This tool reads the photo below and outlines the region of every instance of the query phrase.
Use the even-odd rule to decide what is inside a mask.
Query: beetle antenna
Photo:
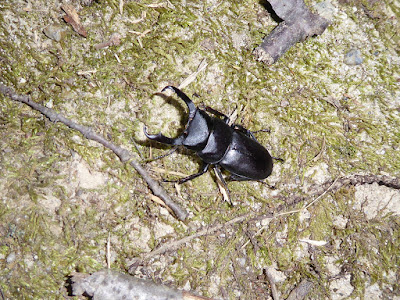
[[[145,163],[151,162],[165,157],[170,155],[175,152],[178,148],[178,145],[175,146],[166,153],[161,155],[154,158],[144,160]]]
[[[203,163],[203,165],[200,171],[199,172],[183,178],[175,180],[171,180],[163,179],[163,182],[174,182],[180,184],[184,183],[200,176],[206,172],[207,172],[208,168],[209,168],[209,164],[205,163]]]

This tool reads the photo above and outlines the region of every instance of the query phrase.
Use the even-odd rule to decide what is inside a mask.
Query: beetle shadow
[[[271,17],[275,22],[280,23],[284,20],[279,17],[273,9],[271,4],[266,0],[260,0],[259,3],[260,5],[264,7],[264,9],[268,12]]]
[[[158,96],[164,100],[165,104],[163,105],[169,105],[175,108],[178,112],[180,116],[179,124],[180,124],[179,128],[177,128],[178,134],[176,137],[183,133],[188,121],[188,111],[187,106],[182,103],[182,101],[178,101],[175,97],[171,96],[168,96],[163,93],[159,92],[153,94],[153,96]]]

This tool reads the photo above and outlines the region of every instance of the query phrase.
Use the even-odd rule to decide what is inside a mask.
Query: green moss
[[[110,0],[80,8],[79,13],[89,33],[87,40],[74,33],[69,25],[62,23],[69,32],[61,43],[48,40],[41,32],[42,26],[61,21],[43,12],[44,3],[36,2],[32,10],[23,13],[20,4],[5,3],[0,14],[0,73],[1,81],[16,88],[19,93],[30,93],[34,100],[47,105],[82,124],[89,125],[118,144],[138,153],[132,142],[133,138],[145,158],[149,157],[151,145],[153,157],[170,148],[140,142],[143,123],[156,130],[154,121],[167,106],[159,106],[151,96],[166,84],[178,84],[197,68],[201,60],[206,59],[209,65],[185,90],[197,104],[205,103],[227,114],[238,108],[237,122],[252,130],[271,128],[271,134],[258,133],[256,138],[274,154],[286,160],[276,165],[272,180],[278,188],[279,195],[291,195],[301,187],[294,178],[299,178],[302,184],[312,184],[314,179],[303,176],[312,167],[325,162],[331,176],[365,172],[398,175],[400,168],[398,145],[400,141],[398,108],[393,100],[397,96],[399,68],[392,59],[398,50],[398,27],[382,9],[385,4],[398,16],[400,11],[390,2],[350,1],[348,6],[340,6],[339,12],[346,15],[359,27],[362,38],[349,32],[344,36],[341,32],[343,19],[338,18],[324,34],[296,45],[272,67],[254,61],[251,51],[275,25],[262,23],[263,9],[255,2],[223,2],[217,5],[192,1],[170,2],[162,7],[149,7],[154,2],[124,2],[123,15],[119,10],[120,1]],[[229,207],[220,194],[212,172],[180,187],[180,199],[173,184],[164,184],[170,195],[195,215],[186,225],[159,213],[159,205],[149,199],[149,191],[139,175],[129,166],[120,163],[114,155],[61,124],[53,124],[28,108],[0,96],[0,165],[3,178],[0,182],[6,200],[0,202],[0,233],[5,242],[0,245],[0,258],[16,252],[17,259],[13,264],[0,259],[0,286],[6,297],[45,298],[67,295],[59,289],[73,270],[91,272],[105,267],[105,246],[109,231],[113,237],[112,247],[117,256],[116,265],[123,270],[126,261],[144,251],[129,234],[143,226],[149,228],[152,236],[147,245],[153,248],[170,239],[180,238],[192,233],[191,221],[196,229],[221,223],[248,212],[257,215],[288,204],[275,199],[276,195],[262,184],[245,182],[228,183],[235,205]],[[183,287],[189,279],[192,288],[218,298],[209,289],[211,276],[219,277],[221,287],[232,287],[232,277],[244,296],[252,294],[251,274],[262,274],[260,268],[274,264],[291,275],[278,289],[288,291],[305,277],[315,283],[315,298],[328,297],[329,280],[324,258],[335,254],[352,278],[355,296],[363,297],[366,283],[388,284],[387,272],[396,272],[400,233],[397,216],[384,216],[378,220],[369,221],[351,207],[355,189],[343,188],[335,194],[322,198],[309,209],[311,219],[300,222],[297,214],[278,217],[264,231],[252,223],[222,230],[226,237],[216,234],[199,239],[195,250],[190,243],[179,248],[174,264],[157,268],[178,287]],[[93,169],[107,175],[108,183],[100,189],[83,189],[75,186],[72,150]],[[200,161],[187,150],[147,165],[190,174],[197,172]],[[339,248],[313,248],[313,256],[296,257],[300,237],[341,243]],[[361,67],[344,67],[341,61],[343,54],[352,46],[360,47],[365,60]],[[164,133],[171,136],[179,131],[178,118],[185,123],[186,112],[184,108],[163,119]],[[175,228],[174,235],[155,240],[152,225],[156,219]],[[120,45],[98,50],[92,46],[108,39],[114,31],[123,36]],[[232,268],[239,268],[236,260],[244,256],[249,263],[249,273],[234,272]],[[337,214],[350,220],[345,229],[338,229],[332,223]],[[51,196],[62,202],[54,211],[48,210],[44,201]],[[10,10],[19,23],[19,30],[9,26],[6,16]],[[244,47],[235,47],[234,38],[238,34],[244,34]],[[327,97],[334,97],[342,107],[337,108],[327,102]],[[242,249],[252,232],[257,245],[249,243]],[[365,9],[373,14],[379,12],[379,19],[365,15]],[[129,22],[141,17],[146,11],[146,18],[140,23]],[[213,47],[205,48],[203,42],[211,39]],[[141,32],[150,31],[139,39],[133,31]],[[155,178],[176,176],[153,173]],[[282,105],[282,100],[289,100],[289,106]],[[277,235],[283,231],[283,236],[278,243]],[[59,8],[51,8],[57,16]],[[228,291],[233,299],[236,291]],[[318,161],[313,160],[321,152]]]

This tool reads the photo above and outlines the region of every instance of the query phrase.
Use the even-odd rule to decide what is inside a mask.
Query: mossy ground
[[[98,1],[87,7],[73,1],[89,34],[86,39],[76,34],[62,19],[61,1],[14,1],[0,2],[0,80],[22,94],[30,94],[34,100],[48,106],[81,124],[89,125],[115,142],[146,158],[161,154],[168,148],[146,142],[142,133],[143,123],[152,131],[174,136],[185,122],[185,108],[176,102],[167,102],[153,95],[169,84],[177,85],[194,72],[204,58],[208,65],[184,91],[198,104],[203,103],[228,114],[237,109],[237,122],[252,130],[271,129],[271,134],[257,133],[257,137],[274,156],[283,158],[285,163],[276,163],[273,175],[267,180],[276,190],[258,183],[238,182],[228,183],[236,206],[232,207],[223,201],[213,175],[209,173],[181,186],[179,195],[173,184],[164,186],[191,214],[187,224],[180,223],[150,199],[148,187],[133,169],[122,164],[114,154],[58,123],[54,124],[29,108],[0,95],[0,191],[0,288],[7,298],[49,299],[67,297],[65,286],[68,275],[75,271],[92,272],[106,267],[106,243],[110,235],[112,268],[124,270],[131,259],[166,242],[189,235],[199,228],[225,222],[245,212],[259,215],[283,203],[276,196],[303,192],[302,188],[344,175],[358,173],[400,175],[399,8],[393,1],[331,1],[336,8],[332,25],[321,35],[296,45],[272,67],[255,62],[251,52],[276,25],[258,1],[125,1],[121,15],[120,1]],[[284,278],[277,286],[284,297],[305,277],[315,284],[310,298],[347,297],[332,287],[332,281],[350,277],[351,297],[370,298],[374,284],[381,298],[399,297],[400,218],[396,214],[381,215],[369,221],[361,211],[354,208],[354,188],[346,187],[335,193],[328,193],[306,211],[305,217],[298,213],[285,215],[266,223],[246,223],[225,228],[222,232],[195,240],[174,252],[158,257],[138,270],[137,274],[215,298],[264,299],[270,294],[268,285],[262,277],[264,267],[273,266]],[[151,163],[149,167],[190,174],[197,171],[199,160],[188,152],[183,151]],[[360,49],[364,58],[362,66],[343,65],[343,55],[352,48]],[[55,23],[66,30],[61,42],[52,41],[43,34],[43,28]],[[98,50],[93,46],[108,39],[115,31],[123,37],[120,45]],[[92,186],[78,175],[82,168],[103,178],[103,184]],[[300,242],[300,238],[329,242],[324,246],[313,246]],[[154,178],[174,176],[153,171]],[[344,226],[338,221],[339,217],[346,221]]]

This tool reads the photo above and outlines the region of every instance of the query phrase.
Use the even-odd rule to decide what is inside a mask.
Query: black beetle
[[[165,136],[160,133],[156,134],[149,134],[144,126],[144,132],[147,138],[166,144],[175,145],[182,145],[191,150],[196,152],[203,162],[203,168],[197,173],[176,181],[182,183],[197,177],[203,174],[207,171],[210,164],[220,166],[231,173],[230,180],[261,180],[266,178],[271,174],[273,166],[272,158],[268,151],[260,144],[249,130],[238,124],[228,125],[229,121],[229,117],[209,107],[204,110],[197,108],[187,95],[177,88],[172,86],[167,86],[162,91],[169,89],[173,90],[186,104],[189,110],[189,118],[183,134],[174,139]],[[207,112],[217,116],[217,117],[210,116]]]

